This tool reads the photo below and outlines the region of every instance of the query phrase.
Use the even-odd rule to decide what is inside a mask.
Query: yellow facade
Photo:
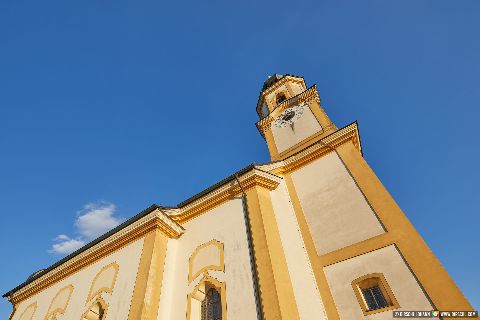
[[[308,88],[302,77],[274,75],[264,83],[256,109],[260,117],[257,127],[267,144],[273,162],[262,165],[251,165],[175,207],[152,206],[66,259],[39,273],[5,295],[13,304],[11,319],[91,319],[184,319],[193,320],[221,318],[228,319],[393,319],[392,311],[419,310],[473,311],[472,307],[362,157],[360,141],[356,122],[338,130],[321,105],[316,86]]]

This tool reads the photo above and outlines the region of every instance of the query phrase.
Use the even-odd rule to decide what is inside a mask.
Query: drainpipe
[[[236,174],[235,178],[241,190],[242,196],[242,204],[247,237],[250,261],[252,276],[254,293],[256,306],[257,318],[259,320],[264,320],[263,306],[262,305],[260,296],[260,292],[256,262],[255,258],[252,234],[251,229],[250,218],[249,214],[248,209],[247,199],[245,191],[242,186],[239,179],[238,174]]]

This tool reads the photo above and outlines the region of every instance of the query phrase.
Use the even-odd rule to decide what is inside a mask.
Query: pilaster
[[[290,320],[299,319],[299,315],[295,299],[285,256],[281,242],[277,223],[274,214],[269,190],[258,186],[250,187],[246,192],[253,242],[254,251],[259,281],[261,302],[263,307],[264,319],[269,320],[286,319]]]
[[[157,315],[161,291],[168,238],[164,233],[156,229],[145,236],[142,252],[139,265],[131,304],[128,319],[133,320],[139,319],[146,320],[152,320],[157,319]]]

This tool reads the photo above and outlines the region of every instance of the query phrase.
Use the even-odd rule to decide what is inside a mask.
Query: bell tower
[[[256,109],[260,119],[257,123],[257,127],[267,143],[272,161],[283,159],[308,146],[314,143],[325,136],[337,130],[336,127],[325,112],[321,105],[316,85],[307,88],[304,78],[291,75],[283,75],[275,74],[268,77],[264,84],[260,94]]]

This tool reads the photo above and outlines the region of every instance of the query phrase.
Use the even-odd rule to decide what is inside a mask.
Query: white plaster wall
[[[324,268],[328,283],[332,293],[333,298],[341,319],[367,319],[374,320],[393,319],[391,310],[375,314],[368,316],[364,316],[351,284],[356,279],[364,275],[374,273],[383,273],[384,276],[400,306],[399,310],[423,310],[427,311],[432,310],[432,307],[412,274],[394,245],[380,249],[334,264]]]
[[[299,83],[293,82],[291,82],[290,85],[294,93],[294,95],[297,95],[305,91],[304,87]]]
[[[333,152],[295,171],[291,175],[316,248],[317,254],[321,255],[353,244],[371,238],[384,232],[383,228],[363,195],[336,153]]]
[[[193,259],[192,264],[192,276],[206,266],[221,266],[221,255],[220,248],[214,244],[212,244],[199,250]]]
[[[251,270],[248,249],[244,217],[241,199],[236,198],[225,203],[184,224],[185,232],[178,240],[169,240],[166,259],[158,316],[158,320],[186,320],[187,296],[199,280],[201,275],[189,285],[188,278],[189,258],[197,246],[214,239],[224,243],[225,273],[217,271],[210,271],[209,275],[226,284],[226,293],[227,315],[228,320],[237,320],[256,319],[256,311]]]
[[[116,268],[112,265],[106,269],[102,271],[102,273],[97,276],[96,277],[95,283],[92,287],[91,294],[95,294],[96,291],[101,289],[102,288],[108,288],[114,285]]]
[[[309,107],[305,107],[302,116],[295,122],[293,127],[287,126],[283,128],[279,128],[275,126],[275,122],[271,122],[271,129],[274,139],[277,150],[280,153],[296,145],[306,139],[322,130],[321,126],[313,114]]]
[[[44,320],[51,301],[60,289],[71,284],[74,286],[73,292],[65,313],[63,316],[59,316],[59,320],[63,319],[68,320],[75,320],[80,319],[81,315],[87,310],[86,299],[91,285],[96,274],[105,266],[113,262],[117,262],[119,266],[119,270],[114,289],[111,295],[107,294],[103,294],[102,296],[109,306],[105,320],[114,319],[127,319],[141,253],[144,239],[142,238],[132,243],[70,276],[27,299],[19,305],[15,314],[12,320],[18,320],[26,307],[36,301],[38,305],[33,320]]]
[[[173,309],[181,307],[181,302],[177,301],[174,304],[174,300],[177,295],[175,292],[179,284],[183,286],[186,279],[180,279],[178,284],[174,281],[179,277],[177,274],[177,262],[178,244],[179,244],[178,240],[173,239],[169,239],[167,245],[167,249],[164,266],[164,273],[162,279],[161,295],[160,299],[159,308],[157,315],[157,319],[172,319],[172,313]],[[186,304],[185,306],[185,313],[186,311]]]
[[[309,260],[297,220],[288,193],[285,183],[283,181],[271,194],[275,217],[277,221],[281,240],[284,251],[296,301],[301,320],[326,319],[327,318],[316,282],[312,267]]]

